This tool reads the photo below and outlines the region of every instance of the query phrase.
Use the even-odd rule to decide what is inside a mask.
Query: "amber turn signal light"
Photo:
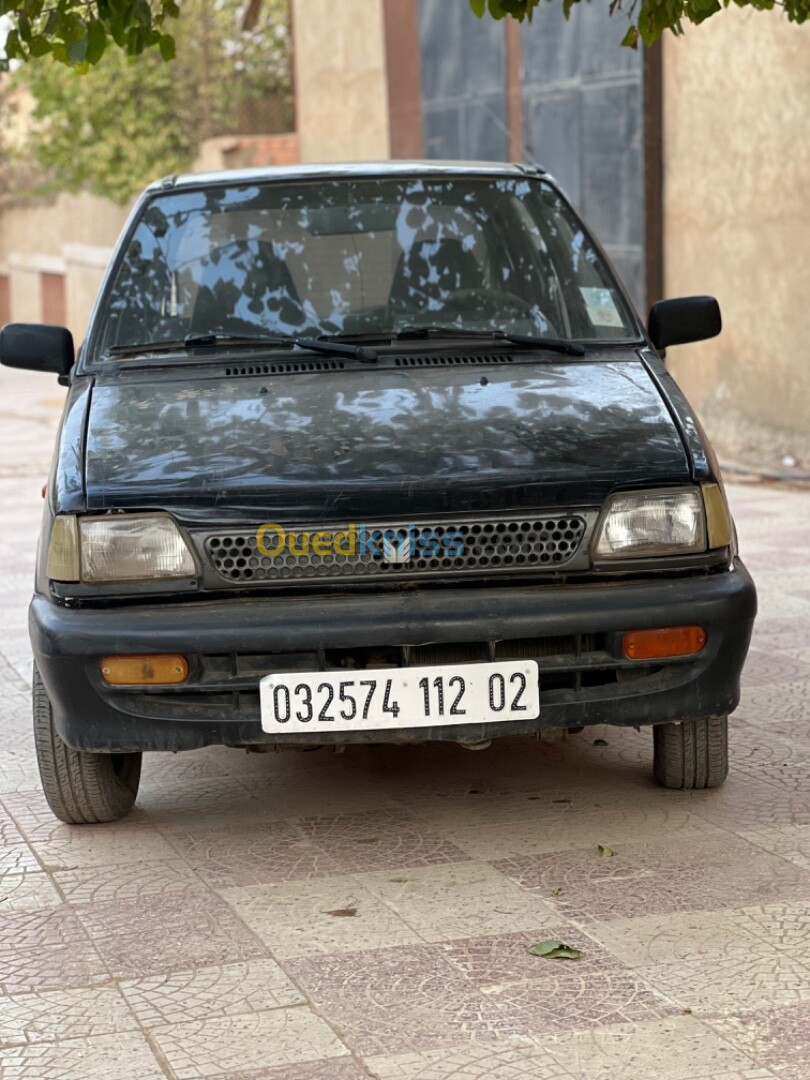
[[[651,659],[684,656],[697,653],[705,646],[707,639],[707,632],[701,626],[682,626],[676,627],[628,632],[623,637],[622,646],[625,656],[632,660]]]
[[[178,655],[134,655],[130,656],[107,656],[101,662],[101,673],[104,681],[111,685],[170,685],[184,682],[188,675],[188,663],[184,656]]]

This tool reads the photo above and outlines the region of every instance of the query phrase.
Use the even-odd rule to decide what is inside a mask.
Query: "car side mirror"
[[[65,384],[74,363],[74,344],[72,335],[68,329],[59,326],[19,323],[7,324],[0,332],[0,363],[7,367],[54,373],[58,375],[60,383]]]
[[[719,305],[715,298],[708,296],[694,296],[657,302],[651,309],[648,321],[648,335],[657,349],[661,350],[670,346],[704,340],[718,335],[723,327]]]

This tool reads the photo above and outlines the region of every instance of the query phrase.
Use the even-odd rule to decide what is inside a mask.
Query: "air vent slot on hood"
[[[502,364],[511,363],[513,358],[510,354],[435,355],[399,356],[394,359],[395,366],[405,367],[422,366],[446,366],[461,365]]]
[[[225,369],[226,376],[231,377],[250,376],[340,370],[344,369],[344,362],[337,360],[312,360],[310,361],[291,361],[275,364],[261,364],[230,366]]]

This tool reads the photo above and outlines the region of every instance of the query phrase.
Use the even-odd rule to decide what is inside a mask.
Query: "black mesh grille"
[[[494,520],[366,526],[363,533],[339,527],[328,532],[332,539],[327,552],[315,552],[313,539],[322,529],[286,531],[283,544],[277,532],[266,532],[261,540],[268,554],[260,550],[256,529],[214,534],[205,539],[205,550],[215,571],[232,582],[303,581],[343,581],[356,578],[413,577],[442,574],[492,573],[521,570],[549,570],[566,564],[577,554],[585,534],[586,520],[576,515]]]

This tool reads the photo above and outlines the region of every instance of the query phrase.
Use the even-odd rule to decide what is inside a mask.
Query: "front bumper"
[[[728,714],[739,701],[739,682],[756,612],[756,592],[749,574],[738,560],[732,570],[707,575],[572,585],[405,591],[376,594],[222,599],[99,609],[62,607],[39,593],[31,603],[29,621],[34,656],[51,700],[57,731],[71,747],[94,751],[184,750],[212,744],[241,745],[261,744],[292,745],[381,741],[472,740],[590,724],[639,725]],[[510,650],[540,659],[541,706],[539,720],[384,731],[267,735],[259,723],[258,680],[268,671],[337,666],[336,658],[381,650],[400,663],[459,662],[510,655]],[[192,673],[181,687],[132,691],[107,688],[99,676],[99,659],[108,654],[162,653],[186,654]],[[621,655],[620,638],[628,630],[699,623],[708,633],[708,644],[696,656],[642,665]]]

